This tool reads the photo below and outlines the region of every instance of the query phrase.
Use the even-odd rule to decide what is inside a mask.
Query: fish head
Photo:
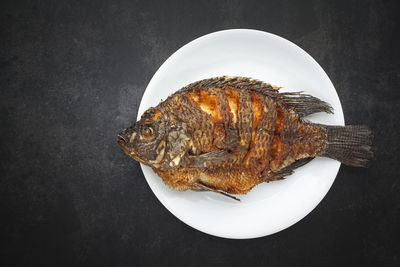
[[[156,167],[162,163],[165,157],[166,143],[165,139],[166,133],[166,123],[162,119],[161,113],[158,109],[150,108],[142,115],[141,119],[128,128],[122,130],[117,136],[117,141],[125,154],[144,164],[152,167]]]

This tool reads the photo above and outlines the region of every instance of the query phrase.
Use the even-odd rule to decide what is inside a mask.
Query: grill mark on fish
[[[214,131],[214,124],[210,114],[203,110],[198,103],[202,103],[204,106],[209,103],[213,104],[211,99],[203,94],[202,95],[200,90],[194,90],[180,97],[180,98],[184,99],[187,106],[190,111],[191,116],[191,120],[197,123],[191,123],[192,126],[190,130],[193,142],[193,146],[190,152],[194,152],[196,154],[206,153],[212,150],[212,142],[209,141]],[[180,120],[187,120],[187,118],[183,118]],[[178,117],[182,114],[177,114]],[[205,137],[208,135],[208,139]]]
[[[272,140],[271,149],[271,153],[269,165],[272,171],[276,171],[278,168],[282,160],[284,152],[285,144],[283,143],[282,136],[282,132],[284,128],[285,124],[285,115],[280,105],[276,105],[276,118],[274,136]]]
[[[217,109],[221,117],[221,121],[224,125],[226,128],[231,122],[231,120],[230,115],[228,109],[228,103],[227,98],[224,92],[220,90],[216,90],[215,95],[216,93],[217,99],[217,104],[218,102]]]
[[[239,131],[240,143],[241,147],[246,150],[250,148],[249,147],[251,139],[251,133],[249,129],[253,128],[252,127],[253,121],[252,116],[253,118],[253,111],[251,105],[251,98],[248,91],[240,90],[238,93],[238,104],[239,102],[238,111],[238,128],[241,130]]]
[[[220,114],[222,119],[215,123],[214,131],[213,136],[213,144],[216,149],[229,149],[232,144],[228,143],[231,138],[232,133],[231,129],[236,127],[232,123],[232,116],[229,109],[228,105],[228,101],[224,91],[222,90],[215,90],[215,94],[217,95],[217,109]]]
[[[269,168],[269,163],[272,139],[274,135],[276,115],[275,108],[275,104],[271,100],[267,98],[262,95],[258,95],[261,105],[262,111],[255,132],[255,143],[258,146],[254,146],[253,150],[251,154],[248,159],[247,164],[248,167],[254,169],[260,173],[265,170]]]
[[[250,92],[251,106],[253,113],[253,118],[251,133],[251,138],[248,151],[243,159],[243,161],[247,166],[249,162],[249,159],[256,159],[258,154],[257,152],[261,151],[260,143],[258,143],[258,146],[255,146],[255,142],[257,134],[256,129],[257,131],[258,124],[260,119],[263,114],[262,109],[262,105],[259,98],[258,97],[254,92]],[[261,152],[260,155],[258,156],[261,156]]]

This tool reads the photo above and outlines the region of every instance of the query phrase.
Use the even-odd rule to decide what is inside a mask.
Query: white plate
[[[252,77],[284,88],[280,91],[303,91],[330,103],[334,109],[334,115],[319,113],[309,117],[311,121],[334,125],[344,125],[344,119],[340,101],[333,85],[324,71],[312,57],[299,47],[287,40],[272,34],[260,31],[243,29],[236,29],[216,32],[201,37],[185,45],[168,58],[155,74],[146,89],[139,108],[138,117],[149,107],[154,106],[180,88],[192,82],[206,78],[224,75]],[[241,239],[265,236],[282,230],[296,223],[313,210],[326,194],[334,181],[340,166],[339,162],[325,158],[317,158],[282,181],[258,185],[246,195],[240,197],[241,203],[211,192],[179,192],[169,189],[149,167],[142,165],[142,170],[151,189],[164,206],[179,219],[192,227],[206,233],[220,237]]]

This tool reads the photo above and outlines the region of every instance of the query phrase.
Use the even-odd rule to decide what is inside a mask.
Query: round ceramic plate
[[[201,37],[185,45],[168,58],[155,74],[146,89],[139,108],[139,117],[148,108],[157,104],[182,87],[197,80],[224,75],[249,77],[283,87],[280,92],[303,91],[330,103],[334,109],[334,114],[317,113],[308,117],[310,121],[333,125],[344,125],[344,119],[340,101],[333,85],[325,72],[314,59],[303,50],[288,40],[272,34],[256,30],[237,29],[216,32]],[[238,195],[242,202],[211,192],[196,192],[192,191],[180,192],[169,189],[149,167],[142,165],[144,175],[153,192],[164,206],[180,220],[194,228],[206,233],[220,237],[241,239],[246,238],[254,238],[269,235],[284,229],[296,223],[313,210],[326,194],[334,181],[340,166],[340,162],[326,158],[317,158],[308,164],[296,170],[294,174],[281,181],[261,184],[252,189],[247,195]]]

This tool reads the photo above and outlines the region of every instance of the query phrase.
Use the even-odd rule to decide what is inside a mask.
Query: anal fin
[[[310,157],[306,158],[300,159],[294,162],[290,165],[276,172],[271,176],[270,177],[266,177],[265,180],[266,182],[270,182],[284,179],[285,177],[294,173],[294,170],[310,162],[315,157]]]

